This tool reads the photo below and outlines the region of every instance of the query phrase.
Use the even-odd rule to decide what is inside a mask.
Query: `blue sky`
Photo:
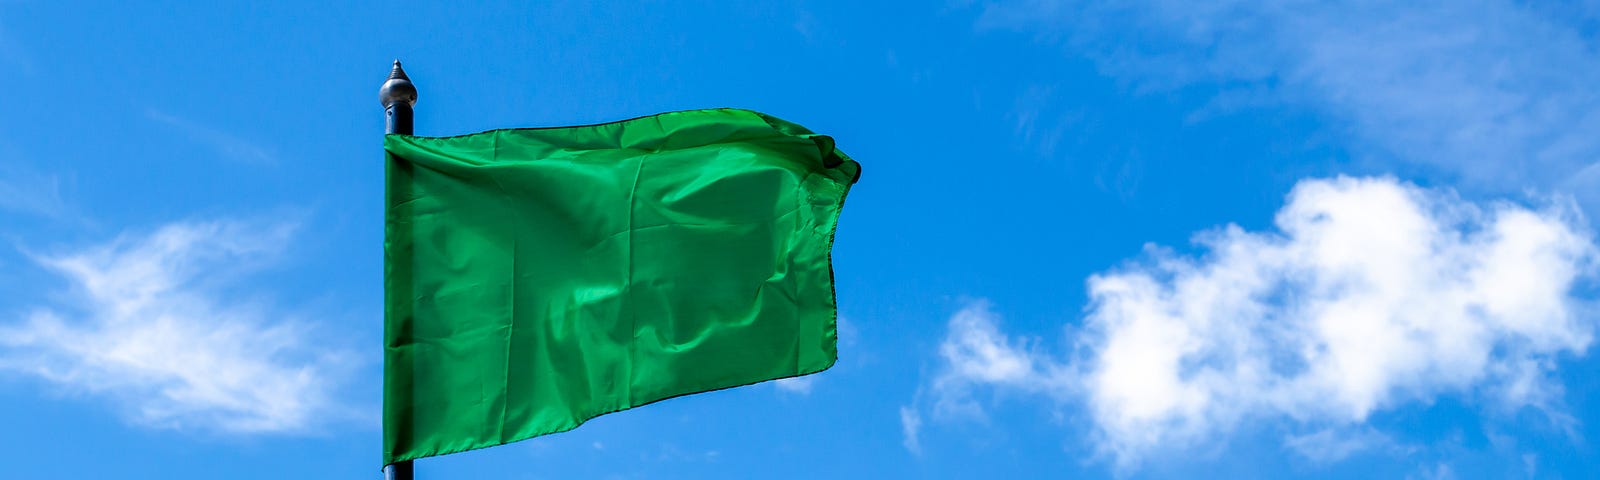
[[[0,397],[0,456],[14,478],[377,478],[381,368],[381,112],[375,92],[397,56],[420,88],[416,132],[444,136],[507,127],[594,123],[674,110],[726,106],[762,110],[830,135],[865,168],[842,218],[834,253],[843,336],[838,366],[809,378],[685,397],[594,420],[573,432],[417,462],[419,478],[1190,478],[1194,477],[1589,478],[1600,463],[1600,365],[1594,350],[1600,256],[1590,219],[1600,208],[1600,93],[1600,3],[1535,4],[1498,0],[1405,3],[1132,1],[966,1],[865,5],[854,2],[650,2],[463,5],[293,1],[250,4],[0,1]]]

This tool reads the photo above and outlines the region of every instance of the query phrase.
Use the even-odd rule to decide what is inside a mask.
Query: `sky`
[[[839,363],[818,375],[678,398],[596,419],[570,432],[416,462],[417,478],[1416,478],[1592,478],[1600,464],[1600,362],[1593,353],[1600,312],[1600,253],[1591,219],[1600,209],[1600,2],[1227,0],[851,2],[0,2],[0,455],[9,478],[380,478],[383,114],[375,93],[397,57],[418,87],[416,133],[448,136],[499,128],[587,124],[692,108],[737,107],[763,111],[829,135],[864,168],[841,218],[833,254],[841,329]]]

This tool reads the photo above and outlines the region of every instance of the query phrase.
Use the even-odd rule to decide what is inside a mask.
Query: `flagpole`
[[[386,113],[386,134],[413,134],[413,107],[417,99],[417,91],[403,70],[400,61],[396,59],[389,77],[380,88],[379,96]],[[407,460],[384,466],[383,470],[385,480],[413,480],[413,461]]]

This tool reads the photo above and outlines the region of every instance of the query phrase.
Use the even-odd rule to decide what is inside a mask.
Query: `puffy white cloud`
[[[1313,433],[1289,437],[1288,444],[1315,460],[1337,460],[1384,437],[1360,428],[1375,411],[1457,394],[1496,409],[1538,408],[1554,413],[1561,385],[1549,377],[1561,356],[1583,354],[1593,339],[1591,306],[1574,296],[1575,281],[1593,272],[1596,248],[1571,202],[1551,201],[1536,209],[1505,203],[1478,205],[1388,178],[1341,178],[1300,182],[1276,217],[1277,232],[1249,232],[1231,225],[1196,235],[1201,254],[1187,255],[1151,245],[1142,259],[1089,278],[1090,306],[1073,341],[1078,350],[1062,361],[1001,333],[986,306],[979,304],[955,314],[940,351],[945,367],[930,383],[934,403],[949,411],[977,408],[970,395],[977,388],[1033,393],[1086,408],[1098,444],[1122,466],[1131,466],[1153,452],[1197,446],[1225,436],[1248,420],[1287,421]]]
[[[335,380],[351,363],[348,354],[335,350],[313,350],[307,325],[280,318],[265,302],[228,298],[225,287],[241,274],[270,260],[289,241],[295,225],[219,221],[170,224],[145,236],[124,236],[105,245],[70,254],[37,258],[41,264],[66,277],[73,289],[64,297],[71,307],[38,309],[23,321],[0,324],[0,369],[30,374],[70,390],[112,398],[137,423],[159,427],[246,432],[280,432],[304,430],[338,407],[330,395]]]
[[[1066,373],[1033,346],[1034,342],[1009,338],[999,330],[998,317],[986,300],[975,300],[949,318],[947,336],[939,346],[939,354],[945,367],[929,385],[933,398],[932,413],[939,417],[960,417],[984,418],[984,411],[973,396],[976,387],[994,386],[1012,390],[1032,393],[1059,394],[1066,385]]]

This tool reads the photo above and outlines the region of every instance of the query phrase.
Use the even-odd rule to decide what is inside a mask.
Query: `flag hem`
[[[629,123],[670,115],[716,112],[733,112],[753,115],[761,119],[774,129],[785,134],[817,141],[821,147],[825,144],[822,160],[825,168],[830,169],[838,168],[848,163],[856,167],[848,184],[853,184],[861,177],[861,165],[846,154],[834,147],[834,141],[831,136],[817,134],[798,124],[758,111],[733,107],[718,107],[716,108],[690,109],[659,113],[611,121],[577,125],[530,127],[518,127],[491,129],[473,133],[441,136],[433,136],[402,134],[386,134],[386,136],[406,137],[430,139],[449,139],[501,132],[516,131],[555,130],[596,127]]]
[[[646,406],[656,403],[681,397],[742,387],[773,381],[806,376],[822,372],[832,368],[837,362],[837,355],[824,366],[816,370],[792,375],[721,387],[714,389],[683,393],[665,397],[636,405],[605,411],[587,417],[568,427],[545,431],[497,444],[455,449],[446,449],[436,452],[410,456],[401,456],[385,461],[385,466],[395,463],[414,460],[512,444],[544,436],[571,431],[583,425],[588,421],[598,417]]]

